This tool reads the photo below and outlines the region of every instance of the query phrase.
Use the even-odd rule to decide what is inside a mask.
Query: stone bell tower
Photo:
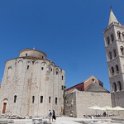
[[[114,14],[112,10],[110,10],[110,15],[108,25],[104,32],[104,37],[105,45],[107,60],[109,74],[109,78],[110,82],[111,90],[112,106],[119,106],[124,107],[124,26],[121,24],[119,22]]]

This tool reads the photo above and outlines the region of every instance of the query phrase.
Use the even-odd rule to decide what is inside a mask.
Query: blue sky
[[[66,83],[67,87],[71,86],[82,81],[86,79],[90,76],[93,75],[102,81],[103,81],[106,88],[109,89],[109,83],[105,52],[104,46],[103,35],[104,30],[107,25],[109,16],[110,6],[112,6],[114,12],[119,21],[123,24],[124,22],[124,1],[114,0],[1,0],[0,3],[0,81],[2,79],[5,63],[8,59],[14,58],[18,56],[20,50],[27,48],[35,48],[43,51],[48,54],[48,58],[54,61],[58,65],[66,71]]]

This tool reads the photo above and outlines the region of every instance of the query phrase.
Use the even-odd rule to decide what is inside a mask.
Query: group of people
[[[56,120],[55,110],[51,111],[50,109],[49,112],[49,116],[48,114],[49,120],[50,123],[52,119],[52,121],[55,120]]]

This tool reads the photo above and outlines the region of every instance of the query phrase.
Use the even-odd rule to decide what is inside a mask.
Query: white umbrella
[[[108,106],[104,106],[103,108],[102,106],[102,110],[108,111],[112,110],[112,107]]]
[[[99,110],[102,109],[98,106],[93,106],[89,107],[89,109]]]
[[[101,110],[101,107],[97,106],[92,106],[88,108],[91,109],[96,110],[96,116],[97,114],[97,110]]]
[[[115,106],[117,107],[113,107],[113,110],[118,111],[124,111],[124,108],[123,108],[119,106]]]
[[[114,109],[113,110],[118,112],[118,116],[119,115],[119,111],[124,111],[124,108],[120,107],[121,106],[117,106],[112,108]]]

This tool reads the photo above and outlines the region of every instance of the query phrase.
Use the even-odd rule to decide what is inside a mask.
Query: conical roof
[[[110,15],[108,25],[109,25],[114,22],[119,23],[119,22],[116,17],[111,8],[110,13]]]

